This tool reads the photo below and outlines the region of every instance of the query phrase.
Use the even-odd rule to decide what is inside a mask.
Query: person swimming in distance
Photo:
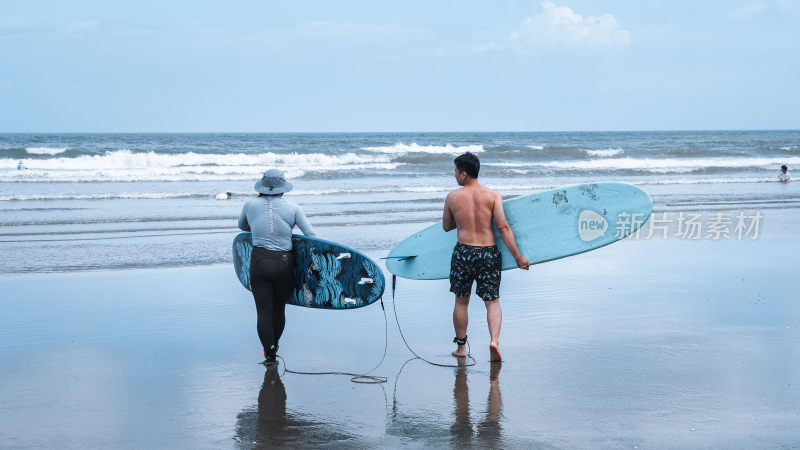
[[[257,331],[264,351],[265,365],[275,365],[279,340],[285,327],[285,308],[287,300],[292,295],[296,270],[292,239],[292,230],[297,225],[306,236],[317,236],[300,206],[283,198],[283,194],[291,190],[294,186],[286,180],[282,171],[275,169],[270,169],[264,173],[260,181],[256,182],[254,188],[260,196],[248,200],[244,205],[237,224],[242,231],[252,231],[253,248],[250,265],[250,278],[252,292],[257,310]]]
[[[499,348],[499,336],[502,318],[499,302],[499,290],[502,266],[502,258],[496,244],[493,228],[493,222],[520,269],[529,270],[530,263],[518,250],[514,235],[505,217],[500,193],[478,184],[480,162],[476,155],[468,152],[455,158],[455,179],[460,188],[448,194],[445,201],[442,226],[445,232],[457,229],[457,242],[451,258],[450,289],[455,295],[453,322],[456,336],[453,341],[458,345],[452,356],[463,357],[467,355],[465,346],[467,339],[468,307],[473,281],[476,282],[476,294],[483,299],[487,310],[487,320],[490,333],[490,360],[495,363],[502,360]]]
[[[17,168],[17,170],[19,170],[28,169],[23,165],[23,161],[19,161]]]
[[[226,200],[230,199],[232,195],[231,192],[224,192],[226,193],[221,193],[216,195],[216,200]]]
[[[778,176],[778,181],[781,182],[789,182],[790,178],[787,173],[788,169],[786,165],[782,165],[781,168],[781,172]]]

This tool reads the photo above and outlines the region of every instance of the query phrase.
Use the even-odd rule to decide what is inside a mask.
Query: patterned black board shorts
[[[494,300],[499,297],[499,288],[501,280],[502,260],[501,254],[496,246],[474,246],[457,243],[454,248],[451,260],[450,283],[450,291],[458,297],[467,297],[471,294],[473,280],[477,283],[476,294],[486,301]]]

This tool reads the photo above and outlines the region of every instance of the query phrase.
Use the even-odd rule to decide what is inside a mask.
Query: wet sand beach
[[[383,354],[386,325],[380,305],[344,312],[287,307],[287,330],[281,342],[282,365],[271,373],[262,366],[252,298],[239,284],[230,265],[95,272],[0,275],[3,297],[0,330],[0,448],[208,448],[329,447],[624,448],[789,448],[800,445],[800,361],[800,315],[796,276],[800,238],[794,230],[800,215],[797,209],[766,209],[759,239],[628,240],[586,254],[533,267],[530,272],[504,271],[501,296],[504,318],[500,344],[505,361],[500,365],[489,364],[485,309],[475,298],[470,305],[469,341],[477,365],[465,368],[439,368],[414,359],[402,342],[394,319],[390,288],[384,298],[388,323],[387,360],[372,374],[389,377],[382,385],[354,384],[346,376],[310,376],[287,373],[283,370],[364,372],[377,364]],[[452,363],[452,299],[446,281],[400,281],[396,294],[396,311],[404,334],[415,351],[436,362]],[[369,252],[377,259],[389,250]]]

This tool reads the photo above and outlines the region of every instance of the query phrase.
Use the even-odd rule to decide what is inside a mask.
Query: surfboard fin
[[[409,259],[415,258],[419,255],[410,255],[406,256],[389,256],[381,258],[379,259],[396,259],[399,261],[401,261]]]

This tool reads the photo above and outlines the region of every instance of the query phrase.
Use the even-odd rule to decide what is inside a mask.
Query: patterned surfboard
[[[293,249],[297,269],[293,294],[286,303],[310,308],[333,309],[352,309],[366,306],[380,299],[384,292],[385,280],[381,269],[373,260],[359,252],[343,245],[317,238],[300,235],[293,235]],[[233,242],[233,261],[235,271],[242,285],[250,291],[250,261],[253,248],[251,233],[246,232],[238,234]]]

